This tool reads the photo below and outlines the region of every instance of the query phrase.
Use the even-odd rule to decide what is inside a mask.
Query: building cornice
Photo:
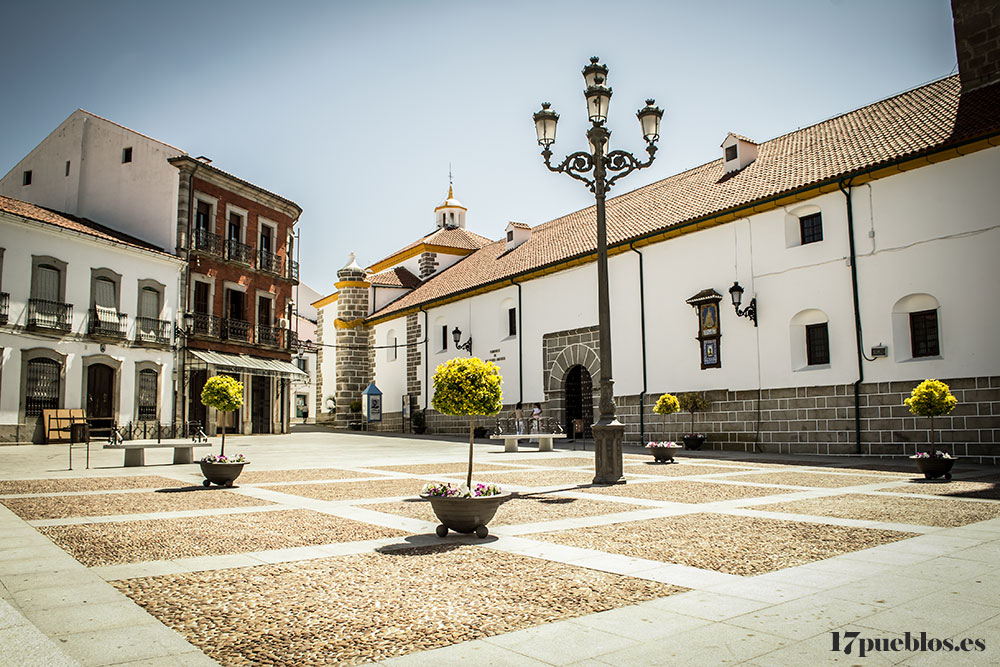
[[[197,169],[196,178],[225,189],[247,199],[282,213],[294,220],[301,215],[302,209],[294,202],[221,170],[207,163],[187,155],[183,155],[167,160],[174,166],[183,171]]]

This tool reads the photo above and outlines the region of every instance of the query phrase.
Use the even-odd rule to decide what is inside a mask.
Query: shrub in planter
[[[474,430],[474,437],[481,439],[487,437],[487,431],[486,427],[482,426],[476,426]]]
[[[230,376],[220,375],[208,379],[204,386],[201,397],[202,404],[224,412],[232,412],[243,405],[243,384]],[[227,458],[225,454],[225,424],[223,420],[220,452],[218,456],[212,455],[204,457],[199,463],[205,476],[204,485],[208,486],[212,483],[229,487],[242,471],[243,466],[248,463],[242,454]]]
[[[933,379],[926,379],[913,389],[910,397],[903,401],[913,415],[930,417],[929,446],[927,451],[918,453],[913,457],[920,469],[929,480],[943,475],[947,480],[951,478],[950,472],[955,459],[951,454],[936,449],[936,437],[934,422],[934,417],[948,415],[958,403],[957,398],[952,395],[947,384]]]
[[[443,537],[449,529],[461,532],[475,532],[478,537],[485,537],[488,533],[486,525],[493,516],[500,503],[508,497],[497,485],[472,484],[475,426],[475,416],[496,415],[502,408],[501,376],[495,364],[471,357],[453,359],[437,367],[433,378],[434,390],[432,405],[439,413],[456,416],[467,416],[469,420],[469,458],[466,482],[462,488],[440,483],[427,485],[421,495],[430,500],[436,515],[441,522],[436,534]]]
[[[705,436],[694,432],[694,427],[695,413],[701,411],[707,410],[710,404],[701,393],[693,392],[686,392],[681,394],[677,397],[679,404],[681,410],[689,412],[691,416],[690,427],[690,432],[684,436],[684,440],[685,446],[689,449],[699,449],[705,440]]]

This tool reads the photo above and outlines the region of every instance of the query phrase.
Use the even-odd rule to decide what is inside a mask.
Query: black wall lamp
[[[465,343],[461,344],[460,343],[462,331],[457,327],[452,332],[453,338],[456,348],[466,350],[471,357],[472,353],[472,340],[471,335]]]
[[[742,317],[746,317],[752,320],[756,328],[757,326],[757,308],[756,297],[752,298],[747,307],[741,310],[740,306],[742,302],[742,297],[745,289],[735,280],[733,285],[729,290],[736,314]]]

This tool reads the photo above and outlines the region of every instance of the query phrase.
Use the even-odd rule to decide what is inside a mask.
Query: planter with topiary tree
[[[655,461],[674,462],[674,455],[675,451],[683,448],[683,445],[670,441],[664,440],[662,441],[650,441],[645,447],[652,452]],[[660,414],[664,416],[664,433],[666,433],[666,415],[672,414],[681,410],[680,405],[677,397],[669,393],[665,393],[659,397],[653,409],[655,413]]]
[[[948,415],[957,404],[957,399],[951,393],[947,384],[933,379],[926,379],[913,389],[910,397],[903,401],[912,414],[930,418],[929,447],[927,451],[917,453],[911,458],[915,459],[918,467],[927,480],[941,477],[950,480],[952,468],[956,458],[947,452],[936,450],[934,417]]]
[[[225,419],[220,419],[222,427],[220,454],[206,456],[200,462],[202,472],[206,478],[203,483],[206,487],[214,483],[221,486],[231,486],[242,471],[244,465],[248,463],[241,453],[231,457],[225,456]],[[243,384],[230,376],[220,375],[208,379],[204,386],[201,397],[202,403],[223,413],[233,412],[243,405]]]
[[[433,376],[434,392],[431,405],[440,413],[453,416],[465,416],[469,418],[469,459],[465,485],[438,483],[425,485],[420,497],[429,499],[436,516],[441,522],[436,531],[440,537],[446,536],[449,529],[461,533],[474,533],[482,539],[488,535],[487,523],[493,518],[500,504],[511,496],[495,484],[472,484],[475,423],[475,417],[496,415],[502,408],[501,377],[497,365],[472,357],[456,358],[438,366]]]
[[[705,434],[694,433],[694,428],[695,412],[704,411],[708,409],[709,403],[702,394],[695,392],[688,392],[678,395],[678,400],[681,411],[689,412],[691,416],[690,427],[690,432],[683,436],[684,445],[686,449],[696,450],[700,449],[705,440]]]

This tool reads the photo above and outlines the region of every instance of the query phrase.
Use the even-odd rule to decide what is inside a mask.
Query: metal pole
[[[610,133],[606,128],[595,124],[589,131],[587,135],[594,147],[594,189],[596,201],[597,229],[598,308],[600,387],[599,419],[592,427],[595,440],[595,484],[614,484],[625,483],[623,472],[622,447],[625,426],[616,419],[613,395],[613,383],[610,304],[606,216],[606,173],[603,155]]]

